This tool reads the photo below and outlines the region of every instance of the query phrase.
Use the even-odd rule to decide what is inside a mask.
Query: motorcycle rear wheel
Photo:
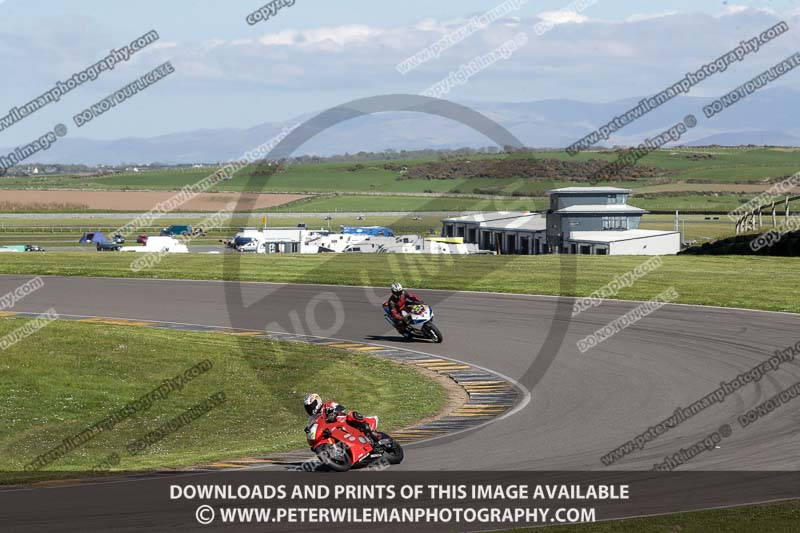
[[[437,326],[430,322],[424,325],[423,329],[425,333],[429,339],[436,343],[440,343],[443,341],[443,337],[440,331]]]
[[[341,443],[337,443],[333,445],[323,444],[315,450],[320,461],[326,466],[332,470],[339,472],[345,472],[350,470],[352,466],[352,462],[345,446]]]

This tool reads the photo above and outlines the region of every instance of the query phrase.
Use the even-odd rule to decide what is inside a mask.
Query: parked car
[[[261,243],[258,239],[246,237],[237,237],[234,241],[234,247],[236,251],[243,253],[256,253],[258,250]]]
[[[98,243],[96,247],[97,251],[120,251],[122,247],[121,245],[113,242],[107,241],[108,242]]]
[[[141,244],[146,245],[148,238],[148,236],[146,235],[139,235],[136,240],[137,244]]]
[[[167,228],[162,229],[160,233],[162,237],[163,236],[176,236],[178,235],[189,236],[193,235],[193,229],[191,225],[172,225]]]
[[[25,251],[28,252],[43,252],[46,250],[45,249],[37,245],[25,245]]]

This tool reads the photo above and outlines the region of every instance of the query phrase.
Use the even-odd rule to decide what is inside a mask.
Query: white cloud
[[[248,37],[221,38],[212,36],[203,41],[159,41],[135,58],[142,65],[172,60],[183,90],[190,86],[199,94],[226,94],[235,86],[265,94],[271,91],[305,95],[316,91],[357,96],[395,92],[419,92],[470,61],[523,32],[533,37],[535,25],[544,21],[554,24],[553,29],[507,59],[494,64],[451,95],[456,99],[526,100],[559,97],[593,100],[645,94],[658,89],[736,45],[743,37],[757,35],[779,19],[761,10],[736,11],[727,15],[665,12],[633,15],[622,21],[602,20],[563,10],[519,18],[508,18],[475,33],[406,75],[399,75],[394,65],[436,42],[449,32],[467,22],[470,18],[443,20],[427,18],[401,26],[378,26],[347,24],[268,31]],[[21,65],[33,65],[37,72],[26,66],[29,78],[37,77],[36,85],[45,86],[92,63],[114,38],[104,33],[88,31],[77,36],[54,25],[34,35],[11,29],[0,29],[0,68],[9,71],[22,71]],[[791,38],[780,38],[746,60],[746,68],[756,72],[793,52]],[[737,85],[742,80],[726,79],[727,72],[702,86],[713,94]],[[92,85],[116,83],[107,78]]]
[[[214,38],[204,42],[203,45],[205,49],[210,50],[226,44],[226,40],[218,38]],[[177,43],[171,42],[167,42],[169,43],[164,43],[166,48],[173,48],[177,46]]]
[[[540,12],[537,16],[544,21],[554,25],[570,23],[582,23],[588,21],[587,17],[574,11],[563,10],[561,11],[550,11]]]
[[[305,48],[314,48],[333,49],[366,43],[371,40],[385,35],[385,30],[362,25],[346,25],[341,26],[299,30],[285,30],[278,33],[265,35],[257,40],[265,46],[297,46]]]
[[[145,50],[165,50],[174,49],[178,47],[180,43],[173,41],[158,41],[148,46]],[[211,42],[207,42],[205,46],[212,47]],[[220,44],[225,41],[218,40]]]
[[[447,23],[439,21],[435,19],[430,18],[426,18],[418,21],[412,25],[412,29],[418,31],[442,32],[447,31]],[[460,25],[467,21],[462,19],[459,25]]]
[[[635,14],[630,16],[625,19],[625,22],[631,23],[635,22],[639,22],[643,21],[668,17],[680,14],[678,11],[663,11],[665,12]]]
[[[289,46],[294,44],[296,36],[298,32],[294,30],[287,30],[279,33],[267,34],[255,40],[265,46]],[[247,42],[253,42],[251,40]]]
[[[735,4],[730,4],[732,5],[727,5],[725,11],[724,9],[723,15],[737,14],[752,8],[750,6]]]

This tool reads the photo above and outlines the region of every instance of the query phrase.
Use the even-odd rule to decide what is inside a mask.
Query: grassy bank
[[[18,481],[26,476],[57,477],[88,470],[115,452],[122,458],[115,470],[139,470],[195,464],[225,458],[305,447],[303,430],[307,420],[301,404],[304,393],[314,390],[351,408],[379,415],[383,428],[402,427],[440,411],[447,396],[442,387],[411,368],[374,357],[314,346],[224,335],[61,321],[56,321],[4,351],[0,367],[0,458],[0,482]],[[40,472],[25,474],[19,472],[28,462],[162,384],[207,359],[214,366],[171,393],[52,463]],[[189,407],[222,390],[228,401],[133,457],[125,447],[186,411]],[[0,319],[0,337],[7,335],[29,321],[17,318]]]
[[[538,194],[549,188],[571,184],[565,175],[562,179],[520,179],[514,176],[446,179],[408,179],[400,169],[428,161],[441,160],[437,157],[426,159],[406,159],[393,161],[331,162],[287,165],[284,171],[272,176],[252,176],[253,167],[246,168],[211,190],[279,192],[355,192],[370,191],[395,192],[456,192],[471,193],[475,190],[490,187],[498,190],[498,194],[510,194],[516,191]],[[637,187],[674,182],[688,182],[714,184],[758,183],[765,179],[794,174],[800,167],[800,151],[774,148],[699,148],[672,148],[653,151],[636,164],[656,167],[665,171],[663,175],[623,182],[623,186]],[[81,176],[32,176],[0,179],[0,188],[66,188],[90,190],[177,190],[184,186],[195,183],[213,173],[215,168],[207,167],[140,171],[95,177]],[[568,161],[585,161],[596,159],[612,162],[620,156],[613,152],[584,152],[572,157],[563,150],[529,152],[525,154],[470,155],[463,158],[469,160],[523,158],[550,158]]]
[[[136,273],[129,270],[134,255],[114,253],[94,254],[89,262],[85,253],[19,253],[0,256],[0,274],[22,274],[258,281],[352,285],[387,286],[398,278],[408,287],[572,296],[587,295],[646,261],[644,257],[620,256],[433,256],[388,254],[296,255],[179,255],[165,256],[157,266]],[[791,288],[800,286],[800,260],[794,258],[666,256],[662,258],[662,266],[619,293],[618,298],[646,300],[673,286],[680,296],[677,302],[685,303],[800,312],[800,302]]]
[[[480,199],[464,197],[428,197],[406,196],[352,196],[342,195],[333,197],[327,196],[298,201],[269,209],[268,212],[311,212],[324,213],[347,212],[365,212],[394,211],[400,212],[431,211],[487,211],[510,210],[526,210],[531,211],[545,209],[547,199],[542,198],[498,199]]]
[[[553,188],[589,184],[580,175],[564,171],[532,174],[517,170],[490,169],[485,172],[472,173],[461,168],[449,173],[437,173],[428,169],[415,173],[414,166],[422,163],[441,162],[441,158],[410,160],[289,164],[276,175],[259,174],[256,167],[243,168],[234,177],[211,188],[211,192],[319,193],[340,195],[335,197],[326,196],[271,209],[275,213],[297,210],[323,213],[341,211],[402,211],[526,209],[532,210],[545,208],[549,204],[544,192]],[[640,159],[638,166],[656,167],[653,171],[625,181],[609,181],[601,184],[641,190],[642,194],[634,195],[631,204],[648,209],[708,212],[728,212],[769,187],[771,182],[793,174],[800,168],[800,151],[794,149],[697,147],[657,150]],[[0,189],[66,189],[90,191],[174,191],[196,183],[211,175],[217,169],[206,168],[147,170],[102,176],[31,176],[0,179]],[[562,150],[511,154],[477,154],[456,158],[472,162],[491,160],[501,163],[513,159],[548,159],[550,168],[554,160],[581,162],[592,160],[615,161],[620,155],[613,152],[585,152],[572,157]],[[60,205],[0,202],[0,212],[89,212],[79,199]],[[511,199],[490,201],[453,196],[437,198],[389,196],[375,197],[353,196],[364,192],[388,194],[420,193],[453,194],[484,194],[520,197]]]
[[[581,525],[563,525],[532,529],[513,530],[514,533],[530,532],[585,533],[638,533],[644,531],[670,533],[674,532],[691,533],[723,532],[728,533],[780,533],[796,531],[800,520],[800,499],[788,502],[767,505],[751,506],[670,515]]]

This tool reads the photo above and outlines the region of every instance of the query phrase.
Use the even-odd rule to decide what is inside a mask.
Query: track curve
[[[744,430],[734,425],[737,416],[799,380],[798,360],[783,365],[756,383],[751,383],[608,468],[599,457],[672,414],[676,408],[690,404],[737,375],[766,360],[774,350],[794,345],[800,335],[800,315],[678,305],[667,305],[582,355],[575,343],[636,306],[634,302],[608,301],[569,320],[567,337],[551,367],[532,392],[532,400],[512,415],[446,442],[416,445],[398,470],[644,470],[728,422],[736,431],[717,448],[693,459],[682,470],[798,470],[798,408],[785,406]],[[42,312],[51,307],[63,314],[126,318],[290,332],[409,347],[390,331],[375,303],[384,290],[352,287],[241,283],[245,300],[267,298],[263,312],[229,317],[222,282],[45,277],[45,286],[18,303],[13,311]],[[483,366],[515,379],[525,374],[552,324],[557,298],[495,294],[421,290],[416,291],[433,306],[446,339],[443,344],[416,344],[410,348]],[[5,294],[34,276],[0,276],[0,294]]]

